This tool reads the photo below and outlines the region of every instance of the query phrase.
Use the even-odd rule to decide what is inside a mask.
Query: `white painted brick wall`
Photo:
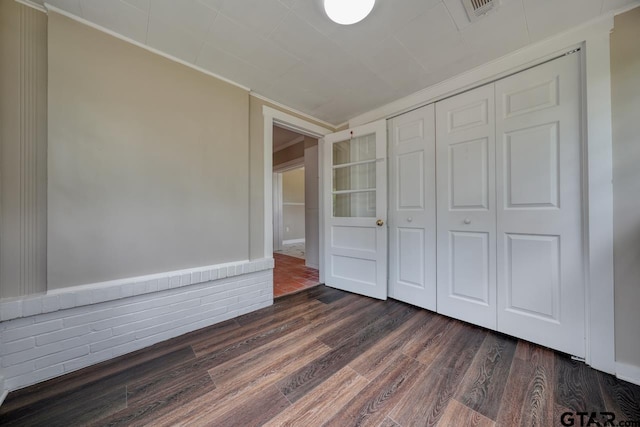
[[[70,288],[65,292],[37,296],[21,300],[0,301],[1,318],[11,318],[0,323],[0,382],[5,385],[0,390],[0,399],[4,389],[11,391],[92,365],[219,322],[271,305],[273,301],[273,260],[259,260],[158,275],[79,288]]]

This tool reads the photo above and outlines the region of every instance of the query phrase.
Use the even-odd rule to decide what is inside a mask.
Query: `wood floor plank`
[[[454,426],[477,427],[491,427],[495,426],[495,422],[492,420],[475,411],[462,404],[454,399],[450,401],[441,418],[437,425],[444,427]]]
[[[518,426],[527,427],[543,427],[557,424],[560,419],[555,417],[554,406],[554,384],[555,380],[554,359],[554,353],[546,349],[528,344],[526,353],[516,352],[519,357],[514,357],[497,418],[497,425],[504,427]]]
[[[386,315],[392,315],[397,311],[407,307],[393,301],[376,301],[364,309],[359,312],[357,316],[350,316],[342,322],[340,326],[335,328],[323,334],[318,336],[318,339],[329,346],[334,348],[354,335],[364,328],[376,322],[382,317]]]
[[[302,366],[299,364],[312,360],[309,356],[318,357],[329,352],[330,348],[313,337],[305,334],[303,330],[298,330],[277,340],[232,359],[209,370],[210,375],[219,386],[232,386],[232,384],[240,384],[244,381],[250,382],[265,375],[272,375],[277,374],[280,378],[286,374]]]
[[[237,369],[224,371],[224,377],[219,377],[216,390],[183,405],[180,412],[182,417],[188,420],[199,416],[211,418],[222,416],[230,405],[237,401],[241,401],[255,391],[271,387],[279,380],[315,360],[328,351],[328,347],[311,337],[310,336],[306,343],[301,343],[290,351],[284,357],[280,357],[276,354],[265,358],[264,363],[257,366],[250,366],[246,369],[242,369],[243,356],[238,356]],[[160,425],[172,425],[182,419],[171,414],[167,414],[156,421]]]
[[[598,377],[607,411],[614,413],[618,421],[640,421],[640,386],[618,379],[612,375],[606,373],[598,372]]]
[[[508,336],[489,333],[475,356],[455,397],[460,402],[495,422],[509,374],[517,343],[516,339]]]
[[[435,358],[451,344],[451,339],[463,330],[464,323],[442,316],[437,316],[432,323],[425,325],[412,337],[406,343],[403,348],[403,353],[410,357],[414,358],[427,366],[432,363]]]
[[[338,427],[345,426],[377,426],[384,421],[392,408],[396,405],[399,400],[415,382],[421,370],[427,369],[418,362],[400,353],[394,362],[389,365],[385,371],[372,381],[346,405],[341,408],[325,425]]]
[[[93,423],[94,426],[138,426],[151,424],[156,419],[181,407],[180,406],[194,398],[199,397],[215,389],[215,384],[206,372],[198,372],[179,377],[160,377],[141,382],[127,387],[127,407],[105,418]]]
[[[416,310],[411,307],[407,306],[396,312],[391,316],[385,316],[366,327],[333,350],[279,382],[278,387],[289,400],[293,403],[300,399],[305,394],[327,379],[345,366],[358,355],[366,350],[383,337],[403,324]]]
[[[107,392],[99,393],[95,386],[88,386],[54,399],[50,398],[22,408],[0,415],[0,425],[5,426],[60,426],[85,425],[93,421],[102,419],[126,407],[126,387],[110,388]],[[97,391],[98,396],[88,401],[85,397]]]
[[[330,304],[348,295],[348,293],[346,292],[337,292],[332,295],[324,295],[317,298],[320,301],[326,304]]]
[[[436,425],[442,416],[448,404],[455,394],[467,371],[474,357],[485,338],[487,332],[477,328],[463,324],[458,332],[451,338],[449,347],[438,355],[418,377],[415,384],[404,396],[390,414],[391,418],[403,426],[424,425]]]
[[[269,420],[275,417],[284,410],[291,405],[281,392],[275,386],[270,386],[265,389],[258,389],[249,393],[241,399],[237,399],[225,407],[226,411],[219,415],[212,416],[212,414],[200,415],[184,425],[231,426],[256,427],[262,426]]]
[[[264,427],[295,426],[317,426],[322,425],[334,415],[336,411],[343,407],[367,385],[369,381],[347,366],[330,377],[326,381],[268,422]]]
[[[62,383],[64,392],[58,393],[54,387],[43,392],[33,391],[25,395],[26,405],[18,395],[15,404],[2,405],[2,414],[0,419],[23,419],[26,424],[37,424],[38,416],[49,417],[59,413],[58,419],[68,420],[64,415],[69,413],[73,417],[82,412],[82,419],[85,419],[84,413],[91,414],[96,419],[107,416],[114,412],[123,409],[126,405],[126,384],[131,381],[163,371],[175,365],[196,358],[189,346],[166,354],[159,355],[152,353],[143,357],[133,357],[134,361],[146,360],[141,363],[134,364],[128,361],[118,365],[111,363],[98,370],[94,367],[85,370],[88,377],[99,379],[87,384],[82,379],[78,382],[79,386],[73,387],[73,382]],[[86,411],[82,402],[86,399],[86,395],[93,397]],[[78,378],[77,374],[73,374],[72,378]]]
[[[402,348],[409,338],[413,337],[422,329],[428,326],[435,317],[435,315],[427,311],[422,310],[417,312],[399,328],[379,341],[368,350],[359,356],[349,364],[355,371],[369,380],[372,380],[382,373],[390,363],[396,359],[397,355],[402,353]]]
[[[0,415],[6,413],[18,410],[37,403],[41,404],[45,401],[63,399],[68,394],[80,389],[94,390],[98,393],[107,393],[124,386],[127,382],[165,369],[196,357],[190,347],[186,346],[175,349],[174,345],[165,342],[162,346],[154,346],[149,352],[139,351],[71,373],[67,375],[22,389],[10,394],[0,408]],[[167,352],[165,348],[169,348],[172,350]],[[93,387],[98,382],[99,386]]]
[[[218,364],[231,359],[237,355],[245,352],[252,348],[255,348],[268,342],[290,333],[307,325],[307,321],[301,317],[297,317],[287,322],[279,322],[274,325],[270,324],[262,328],[249,328],[245,331],[224,338],[220,340],[212,340],[192,346],[197,357],[202,360],[207,360],[211,362],[210,368]]]
[[[583,363],[571,360],[568,356],[564,355],[556,354],[554,362],[555,366],[555,384],[554,395],[556,404],[561,407],[574,411],[587,412],[597,412],[606,410],[601,393],[597,374],[595,370],[591,369]]]
[[[400,424],[397,423],[389,417],[388,417],[378,426],[381,427],[401,427]]]

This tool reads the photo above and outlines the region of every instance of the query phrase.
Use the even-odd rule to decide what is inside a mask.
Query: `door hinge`
[[[575,48],[577,49],[574,49],[565,53],[564,56],[568,56],[572,54],[580,51],[580,48]]]

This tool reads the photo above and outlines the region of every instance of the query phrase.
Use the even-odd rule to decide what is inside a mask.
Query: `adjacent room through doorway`
[[[319,184],[318,163],[318,140],[281,127],[273,126],[273,249],[275,262],[274,277],[274,297],[278,297],[305,289],[319,284],[318,268],[319,260],[319,219],[318,188]]]

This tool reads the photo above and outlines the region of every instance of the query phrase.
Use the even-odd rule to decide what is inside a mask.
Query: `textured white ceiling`
[[[358,115],[564,30],[640,0],[502,0],[499,9],[473,24],[469,23],[460,0],[378,0],[371,15],[358,24],[346,27],[331,22],[322,11],[322,0],[46,0],[52,5],[127,37],[205,69],[250,88],[257,93],[330,123],[338,124]]]

